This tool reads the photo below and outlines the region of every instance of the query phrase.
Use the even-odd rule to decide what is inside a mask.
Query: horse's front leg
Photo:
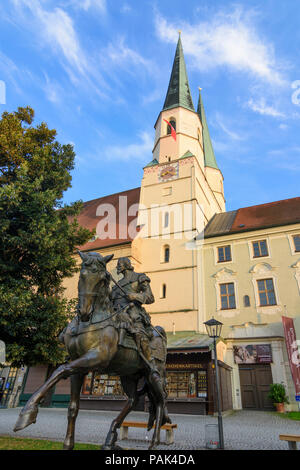
[[[80,392],[84,377],[84,374],[76,374],[71,377],[71,393],[70,402],[68,410],[68,426],[66,435],[63,447],[64,450],[73,450],[74,446],[75,424],[79,409]]]
[[[126,404],[119,414],[112,422],[103,447],[102,450],[109,450],[118,449],[119,447],[115,445],[118,437],[117,430],[121,425],[125,418],[134,407],[137,404],[139,396],[138,397],[137,387],[138,379],[129,377],[121,377],[121,381],[123,389],[126,394],[128,398]]]
[[[21,411],[14,429],[15,432],[23,429],[31,424],[36,422],[36,418],[38,411],[38,406],[50,388],[52,388],[57,382],[63,378],[66,378],[77,373],[87,373],[90,369],[96,365],[107,365],[109,361],[105,356],[104,360],[98,350],[91,350],[80,358],[73,361],[67,364],[64,364],[60,366],[55,370],[47,381],[32,395],[24,407]]]

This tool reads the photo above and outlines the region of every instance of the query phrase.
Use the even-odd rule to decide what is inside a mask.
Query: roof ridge
[[[273,201],[266,203],[258,204],[247,206],[241,207],[235,210],[238,211],[245,209],[253,208],[255,207],[268,206],[282,202],[290,201],[298,199],[300,200],[300,196],[296,196],[298,197],[283,199],[275,201]]]
[[[136,190],[141,189],[140,185],[139,187],[128,189],[130,190],[126,190],[110,194],[108,194],[104,196],[100,196],[100,197],[85,201],[83,201],[83,204],[87,204],[86,203],[95,201],[101,199],[105,199],[103,198],[114,196],[119,194],[128,193],[128,192]]]

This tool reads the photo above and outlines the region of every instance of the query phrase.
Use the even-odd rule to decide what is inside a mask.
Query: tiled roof
[[[238,210],[225,213],[215,214],[215,215],[208,224],[205,229],[205,238],[208,238],[232,233],[236,233],[267,228],[278,226],[291,225],[289,224],[300,223],[300,197],[277,201],[265,204],[257,205],[238,209]]]
[[[231,211],[229,212],[222,213],[218,214],[215,214],[211,220],[209,222],[205,229],[205,238],[215,236],[222,234],[229,233],[231,229],[233,223],[236,216],[237,211]]]
[[[127,199],[127,206],[128,208],[134,204],[139,204],[140,188],[135,188],[130,190],[114,194],[88,201],[83,203],[83,210],[77,218],[80,225],[90,230],[95,229],[100,221],[107,216],[107,213],[101,216],[96,215],[99,206],[105,204],[110,204],[115,208],[116,218],[116,237],[103,239],[95,237],[95,241],[90,241],[79,248],[82,250],[89,250],[98,249],[130,242],[132,240],[128,234],[127,228],[130,223],[135,220],[137,215],[127,217],[127,226],[124,230],[124,225],[122,221],[123,212],[120,219],[119,197],[125,196]],[[124,231],[126,230],[126,236],[123,238],[120,228]]]
[[[153,166],[160,164],[159,163],[156,158],[154,159],[150,162],[143,168],[145,168]]]

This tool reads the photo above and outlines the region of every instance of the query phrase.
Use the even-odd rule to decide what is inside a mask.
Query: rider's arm
[[[145,274],[141,274],[139,277],[139,288],[140,292],[138,293],[132,294],[132,295],[136,301],[140,302],[142,304],[149,304],[154,303],[155,300],[150,286],[150,280]]]

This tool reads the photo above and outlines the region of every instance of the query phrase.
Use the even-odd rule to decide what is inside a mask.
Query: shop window
[[[235,309],[236,307],[235,292],[234,287],[234,283],[226,283],[224,284],[220,284],[221,305],[221,309],[223,310],[230,309]]]
[[[257,281],[259,297],[260,299],[260,306],[263,306],[276,305],[276,299],[274,287],[273,279],[262,279],[264,280],[259,280]]]
[[[218,247],[218,261],[219,263],[223,262],[230,261],[232,260],[231,251],[231,246],[229,245],[226,246]]]
[[[253,249],[253,257],[256,258],[261,257],[268,256],[268,252],[267,241],[265,240],[261,240],[252,243]]]
[[[295,252],[300,252],[300,235],[297,235],[293,236],[293,237]]]
[[[2,407],[6,407],[13,393],[16,379],[18,371],[18,368],[14,367],[9,368],[9,372],[5,382],[5,378],[3,381],[0,381],[4,383],[1,384],[3,388],[1,393],[0,408]]]
[[[123,396],[124,393],[121,384],[120,380],[118,376],[111,376],[104,374],[94,373],[90,372],[85,378],[82,389],[82,394],[86,395],[90,395],[102,397],[109,396]]]
[[[89,372],[85,377],[82,389],[82,394],[87,395],[89,395],[91,392],[92,377],[93,373],[91,372]]]
[[[207,376],[206,371],[200,370],[202,371],[167,371],[167,386],[168,398],[202,398],[205,400],[207,397]]]

